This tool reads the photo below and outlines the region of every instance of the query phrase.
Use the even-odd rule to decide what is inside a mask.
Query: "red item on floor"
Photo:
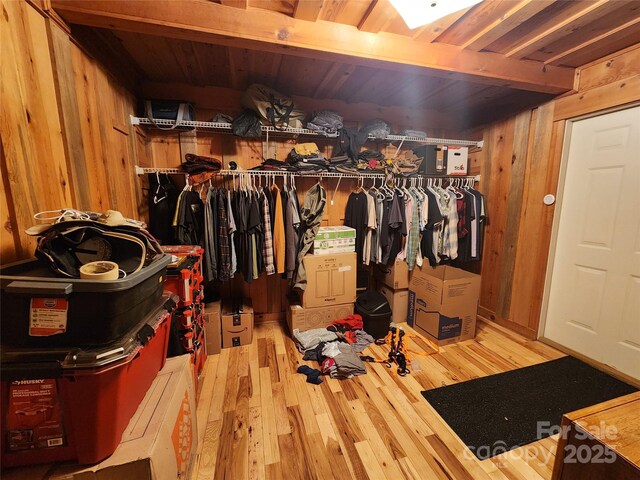
[[[357,314],[351,314],[344,318],[335,321],[330,324],[329,327],[335,327],[337,331],[359,330],[363,328],[363,321],[361,316]]]
[[[83,464],[96,463],[110,456],[118,445],[124,431],[157,374],[165,363],[170,322],[170,312],[166,309],[172,309],[176,299],[172,298],[169,306],[163,306],[171,297],[165,295],[157,309],[118,341],[98,349],[34,350],[29,351],[4,349],[2,353],[2,378],[0,397],[3,413],[0,423],[2,434],[0,441],[2,467],[71,460]]]

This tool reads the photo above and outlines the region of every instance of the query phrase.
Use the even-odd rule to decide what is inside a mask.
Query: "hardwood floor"
[[[319,386],[306,383],[306,377],[295,372],[302,363],[316,368],[315,362],[303,362],[284,325],[275,323],[255,325],[252,345],[223,350],[207,360],[197,411],[197,421],[200,440],[191,480],[346,479],[439,479],[458,480],[481,479],[534,480],[551,478],[557,438],[551,437],[484,461],[478,461],[422,396],[422,390],[501,372],[561,357],[562,353],[540,342],[528,340],[495,324],[479,322],[476,339],[445,347],[434,356],[415,356],[411,374],[403,378],[380,364],[367,364],[368,374],[348,380],[327,379]],[[2,479],[49,479],[52,465],[3,470]],[[384,359],[384,348],[372,345],[366,353]]]
[[[368,364],[368,374],[349,380],[327,379],[319,386],[306,383],[306,377],[295,372],[302,363],[316,368],[315,362],[303,362],[283,324],[256,324],[253,343],[249,346],[227,349],[207,360],[197,415],[198,426],[201,437],[192,480],[230,479],[410,479],[550,479],[557,439],[549,438],[484,461],[478,461],[420,394],[421,390],[450,384],[562,357],[562,353],[539,342],[529,340],[493,324],[479,323],[477,338],[473,340],[442,348],[439,354],[431,356],[413,356],[416,363],[410,376],[402,377],[380,364]],[[382,347],[372,346],[368,352],[379,358],[385,357]]]

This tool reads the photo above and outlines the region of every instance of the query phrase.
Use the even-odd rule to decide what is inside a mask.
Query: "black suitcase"
[[[363,329],[376,339],[383,338],[387,335],[392,316],[392,312],[389,304],[384,295],[376,291],[366,291],[357,297],[355,304],[355,312],[363,317]]]

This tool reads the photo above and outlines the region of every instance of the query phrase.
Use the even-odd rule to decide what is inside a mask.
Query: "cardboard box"
[[[377,290],[385,296],[391,307],[392,313],[392,321],[396,323],[407,321],[409,298],[408,289],[395,290],[383,284],[379,284]]]
[[[205,346],[207,355],[211,355],[220,353],[221,347],[221,301],[206,303],[205,310],[205,314],[204,318],[205,322]]]
[[[444,153],[441,145],[422,145],[413,150],[414,154],[424,159],[423,160],[420,165],[419,170],[420,173],[430,175],[445,175],[446,167],[444,163]]]
[[[477,312],[477,307],[480,290],[480,276],[463,270],[448,266],[432,267],[425,265],[414,270],[411,278],[409,290],[409,309],[407,322],[416,330],[424,334],[439,345],[444,345],[474,338]]]
[[[355,252],[356,233],[354,228],[343,226],[330,226],[328,227],[320,227],[318,232],[314,240],[314,246],[313,251],[314,255],[319,255],[340,253]]]
[[[222,338],[222,348],[228,348],[238,346],[247,345],[252,342],[253,322],[253,310],[251,304],[246,301],[244,301],[240,313],[234,313],[230,305],[223,305],[221,320]]]
[[[446,175],[467,175],[468,169],[468,147],[450,146],[446,148]]]
[[[196,400],[193,382],[193,372],[189,354],[168,359],[151,386],[124,433],[121,442],[111,457],[100,463],[89,467],[79,466],[60,466],[47,478],[59,480],[65,479],[82,480],[166,480],[170,479],[183,480],[189,478],[197,450],[198,437],[196,415]]]
[[[354,312],[354,303],[349,303],[316,308],[304,308],[299,305],[290,305],[287,311],[287,321],[291,334],[295,329],[302,331],[325,327],[337,319],[341,319],[346,317]]]
[[[356,233],[355,229],[347,226],[323,226],[318,229],[315,239],[318,240],[351,239],[356,239]]]
[[[307,286],[302,296],[302,307],[307,308],[321,307],[355,302],[356,293],[356,252],[351,253],[345,253],[321,255],[306,255],[303,260],[307,279]]]
[[[374,269],[374,277],[380,282],[395,290],[407,289],[409,286],[409,277],[410,277],[407,263],[403,260],[399,260],[389,267],[385,265],[376,265]]]

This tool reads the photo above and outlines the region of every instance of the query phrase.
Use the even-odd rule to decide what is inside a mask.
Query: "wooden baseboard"
[[[254,314],[254,324],[279,323],[286,323],[286,317],[284,312],[274,312],[272,313],[262,313]]]
[[[599,370],[635,387],[640,389],[640,379],[637,379],[618,370],[612,367],[597,361],[573,350],[545,337],[540,337],[538,340],[562,352],[575,357]]]
[[[533,340],[537,339],[537,331],[519,324],[510,320],[500,318],[493,312],[481,306],[478,309],[478,316],[479,316],[486,321],[495,323],[496,324],[509,329],[529,339]]]

